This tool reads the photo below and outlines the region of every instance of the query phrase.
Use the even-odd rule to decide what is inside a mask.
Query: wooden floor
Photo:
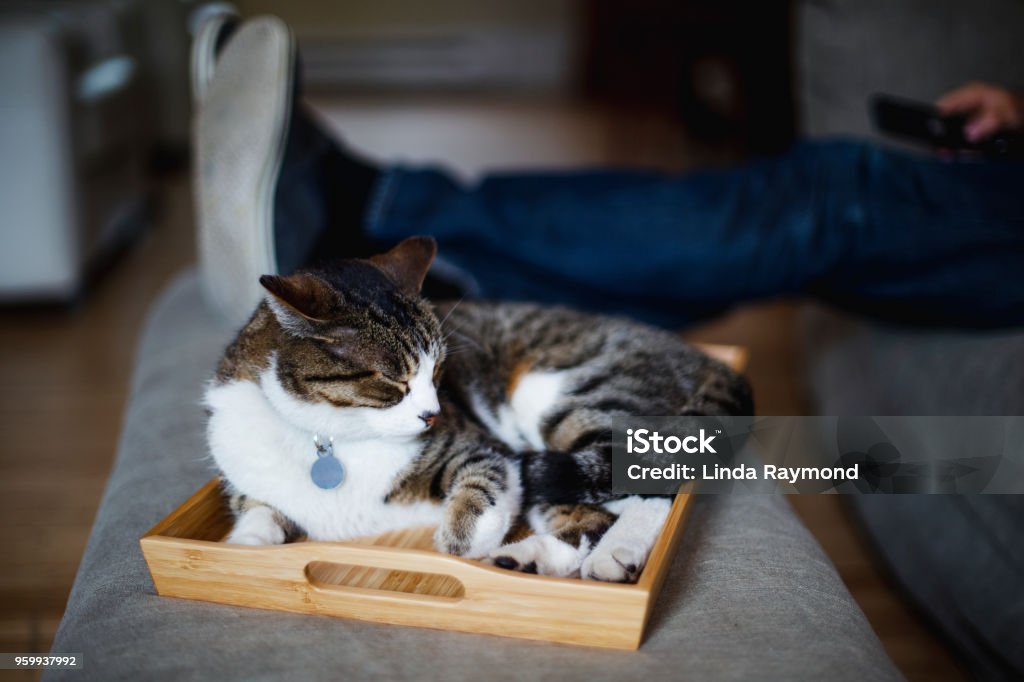
[[[162,181],[159,192],[162,207],[156,224],[76,308],[41,310],[0,310],[0,520],[0,545],[5,548],[0,577],[0,652],[47,652],[62,613],[116,449],[136,338],[149,303],[174,272],[195,259],[190,189],[184,176]],[[518,165],[571,165],[579,163],[633,163],[678,167],[706,158],[706,152],[689,144],[673,126],[656,116],[611,114],[554,103],[474,101],[444,102],[349,100],[319,102],[328,121],[361,142],[360,146],[373,155],[417,159],[450,158],[462,174],[470,177],[499,157]],[[793,496],[794,507],[828,553],[898,666],[912,680],[950,680],[965,679],[941,645],[888,582],[873,561],[864,539],[834,496]],[[762,414],[805,414],[807,403],[800,388],[799,357],[794,336],[795,308],[778,302],[745,309],[687,333],[696,340],[747,345],[751,351],[750,374]],[[424,113],[416,135],[397,138],[393,131],[405,131],[418,110]]]

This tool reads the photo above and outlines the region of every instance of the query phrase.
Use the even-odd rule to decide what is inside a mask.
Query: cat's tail
[[[568,452],[546,451],[533,451],[525,453],[522,460],[522,471],[521,476],[524,488],[524,508],[530,505],[543,503],[558,504],[598,504],[612,500],[617,496],[612,494],[611,440],[612,435],[610,430],[602,434],[601,442],[596,442],[588,447]]]

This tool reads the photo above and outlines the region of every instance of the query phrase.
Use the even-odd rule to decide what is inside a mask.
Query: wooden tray
[[[223,544],[233,522],[217,483],[213,479],[139,541],[158,594],[241,606],[345,617],[380,622],[630,650],[638,648],[653,604],[672,562],[694,497],[683,492],[676,496],[668,520],[637,583],[626,585],[516,573],[436,552],[432,548],[432,527],[420,527],[347,542],[299,542],[277,546],[253,547]],[[704,346],[705,351],[739,370],[745,365],[745,350],[728,346]]]

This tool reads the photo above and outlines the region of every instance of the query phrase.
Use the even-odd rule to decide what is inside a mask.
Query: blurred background
[[[731,163],[784,150],[800,134],[841,133],[871,135],[864,102],[876,90],[929,101],[964,80],[982,78],[1023,83],[1019,46],[1021,2],[992,0],[982,9],[966,2],[810,2],[715,0],[413,0],[337,2],[250,0],[231,3],[243,16],[276,13],[293,27],[303,54],[308,95],[315,110],[350,145],[377,159],[446,163],[466,179],[497,168],[637,165],[674,170]],[[189,0],[37,1],[0,3],[0,392],[0,539],[7,563],[0,575],[0,651],[48,651],[116,449],[139,327],[151,300],[174,274],[195,260],[194,219],[189,175],[191,107],[188,78],[189,41],[205,17],[226,5]],[[885,577],[857,525],[827,496],[792,499],[806,524],[821,542],[899,667],[913,679],[958,679],[962,676],[943,644]],[[691,338],[750,346],[750,371],[762,414],[805,414],[810,410],[801,379],[794,305],[777,302],[749,307],[685,333]]]

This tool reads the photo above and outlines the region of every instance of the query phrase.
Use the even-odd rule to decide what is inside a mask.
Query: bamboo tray
[[[664,527],[636,584],[612,584],[593,581],[524,574],[492,567],[433,551],[431,527],[412,528],[348,542],[301,542],[260,548],[221,543],[231,529],[232,520],[216,480],[212,480],[139,540],[158,594],[232,605],[353,618],[371,621],[628,650],[639,648],[653,604],[670,567],[694,499],[687,492],[677,495]],[[745,365],[745,350],[730,346],[703,346],[705,351],[739,370]]]

